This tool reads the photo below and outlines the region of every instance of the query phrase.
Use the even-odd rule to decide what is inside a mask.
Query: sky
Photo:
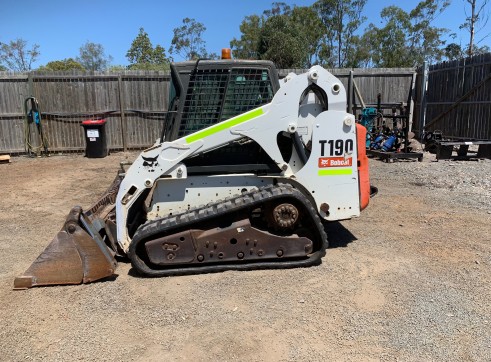
[[[207,44],[207,51],[220,54],[222,48],[228,47],[231,39],[240,37],[239,26],[246,15],[261,14],[265,9],[269,9],[273,1],[257,0],[188,0],[181,1],[153,0],[43,0],[0,0],[0,41],[5,43],[18,38],[28,41],[28,45],[39,44],[41,55],[32,68],[36,68],[50,61],[76,57],[79,53],[79,48],[88,41],[102,44],[107,54],[113,57],[112,65],[128,65],[126,54],[141,27],[147,32],[153,45],[160,44],[168,51],[173,34],[173,29],[181,25],[184,17],[193,18],[204,24],[207,29],[203,37]],[[464,0],[452,0],[451,4],[433,25],[447,28],[458,35],[454,41],[463,45],[468,44],[468,33],[459,30],[459,25],[465,21]],[[368,0],[363,14],[369,18],[362,28],[366,27],[369,23],[380,24],[379,14],[382,8],[394,4],[409,12],[419,2],[415,0]],[[291,5],[306,6],[314,4],[315,0],[282,0]],[[491,33],[491,20],[484,32]],[[491,36],[482,45],[491,46]],[[183,60],[175,56],[175,60]]]

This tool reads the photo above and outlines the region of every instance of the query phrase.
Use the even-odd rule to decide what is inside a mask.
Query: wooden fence
[[[36,97],[39,102],[51,151],[57,152],[80,151],[85,150],[85,143],[83,129],[80,124],[84,119],[103,118],[107,119],[106,130],[108,145],[111,150],[125,149],[140,149],[152,145],[159,136],[168,102],[169,74],[164,72],[140,71],[128,71],[119,73],[95,73],[61,72],[18,74],[0,73],[0,153],[24,153],[24,100],[30,96]],[[397,69],[334,69],[330,71],[341,80],[348,91],[348,109],[357,112],[362,108],[360,97],[356,95],[355,85],[366,105],[376,105],[379,93],[383,104],[406,104],[409,95],[412,91],[416,71],[411,68]],[[302,73],[306,70],[279,70],[280,78],[291,72]]]
[[[464,138],[491,139],[491,52],[469,58],[431,65],[427,71],[427,82],[425,87],[423,69],[419,70],[417,82],[415,87],[417,110],[415,120],[415,127],[419,132],[441,130],[445,136]]]
[[[19,153],[24,152],[24,99],[32,95],[38,99],[43,118],[43,125],[52,151],[80,151],[85,149],[84,133],[80,124],[84,119],[103,118],[107,119],[106,130],[108,145],[112,149],[143,148],[154,143],[160,133],[163,112],[167,109],[169,74],[162,72],[147,72],[101,73],[72,73],[62,72],[18,74],[0,74],[0,152]]]

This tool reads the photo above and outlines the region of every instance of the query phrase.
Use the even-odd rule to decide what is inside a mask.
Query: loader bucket
[[[105,244],[99,234],[95,232],[90,221],[83,215],[81,207],[74,207],[70,212],[63,227],[48,246],[26,271],[23,275],[16,278],[14,282],[14,289],[25,289],[36,286],[75,284],[88,283],[113,275],[117,263],[112,252]]]

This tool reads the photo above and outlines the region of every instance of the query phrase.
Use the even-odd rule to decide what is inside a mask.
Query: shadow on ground
[[[328,222],[324,223],[324,227],[326,232],[328,236],[329,246],[328,248],[331,249],[341,247],[347,247],[349,243],[350,243],[358,239],[354,235],[339,222],[337,220],[332,222]]]

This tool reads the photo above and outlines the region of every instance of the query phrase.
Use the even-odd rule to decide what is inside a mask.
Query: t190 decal
[[[328,156],[341,156],[345,154],[352,154],[354,147],[354,143],[352,139],[342,140],[344,139],[339,139],[335,140],[319,140],[321,147],[321,157]]]

